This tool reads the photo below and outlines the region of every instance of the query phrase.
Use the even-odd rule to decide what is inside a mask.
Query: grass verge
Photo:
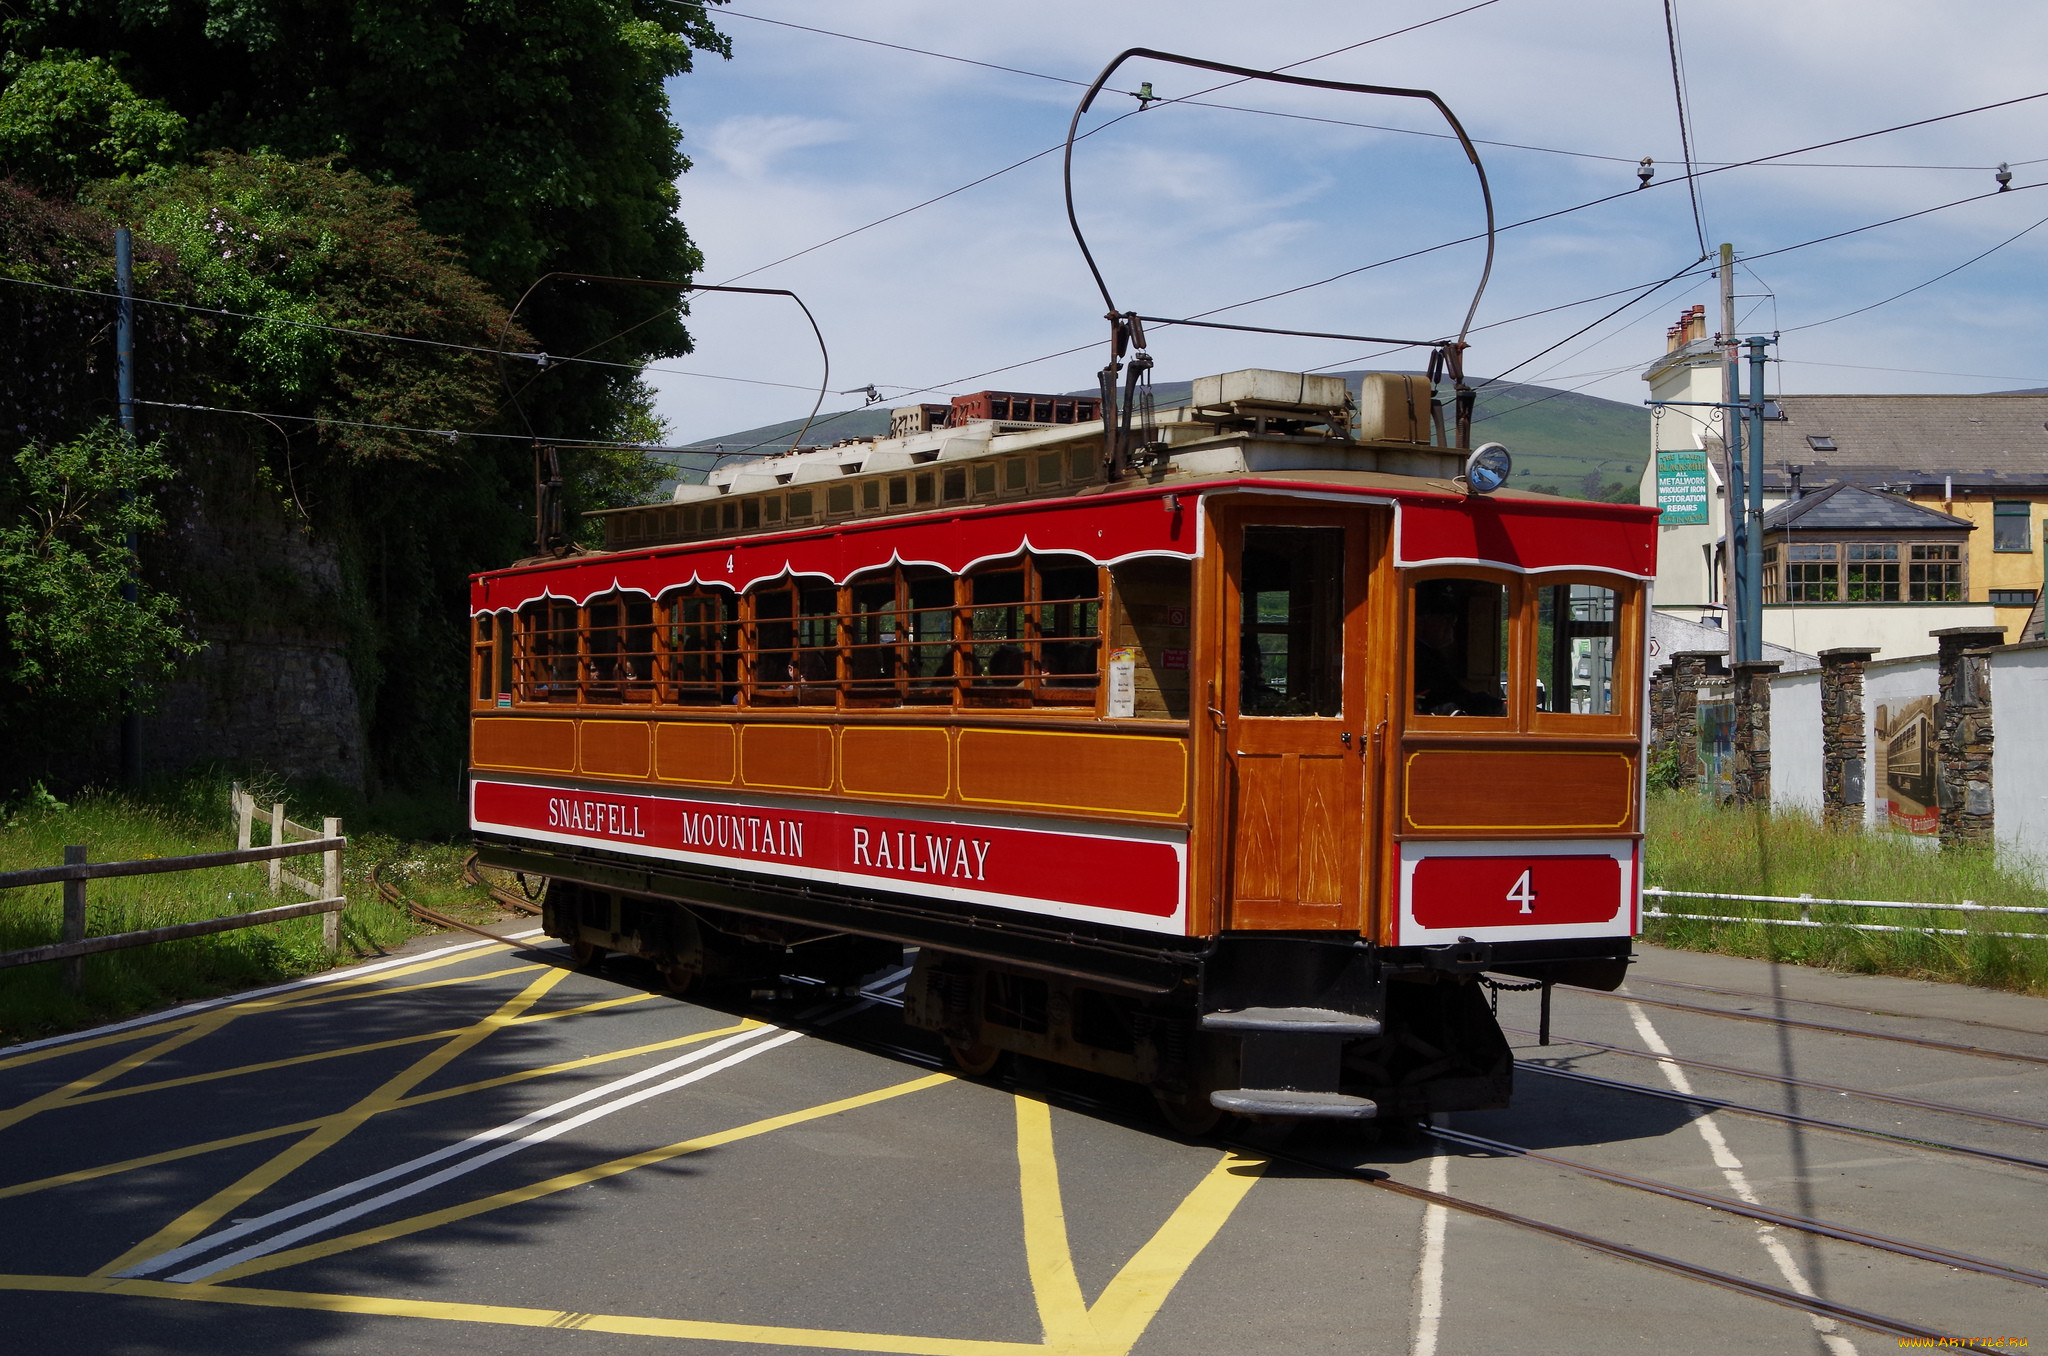
[[[1800,812],[1721,809],[1690,793],[1654,794],[1648,806],[1645,884],[1677,890],[1858,899],[2048,907],[2048,892],[2025,866],[1988,851],[1942,852],[1902,834],[1833,829]],[[1865,973],[1883,973],[2048,995],[2048,942],[1998,937],[1997,932],[2048,933],[2048,916],[1964,912],[1936,907],[1923,912],[1814,907],[1809,913],[1814,921],[1964,930],[1962,936],[1863,932],[1836,926],[1805,928],[1759,923],[1645,919],[1645,940],[1675,948],[1723,953]],[[1744,918],[1798,918],[1799,907],[1716,900],[1670,900],[1661,907]]]
[[[318,824],[323,815],[357,811],[343,826],[351,844],[343,855],[344,891],[350,902],[341,915],[342,949],[331,954],[322,943],[320,918],[312,917],[86,957],[80,993],[63,992],[60,962],[0,969],[0,1044],[70,1030],[175,1003],[299,977],[350,959],[378,954],[428,929],[376,894],[372,868],[416,901],[466,920],[488,921],[499,913],[482,890],[458,879],[469,850],[457,841],[426,841],[380,832],[364,822],[361,805],[331,790],[258,788],[259,803],[283,798],[294,821]],[[0,872],[60,864],[65,845],[84,844],[92,861],[130,860],[230,850],[235,846],[226,774],[206,773],[153,789],[139,798],[111,792],[83,792],[66,806],[44,796],[0,813]],[[89,882],[87,935],[103,935],[249,911],[302,898],[292,890],[275,899],[268,894],[266,867],[258,864]],[[61,886],[0,890],[0,952],[60,941]],[[318,879],[318,857],[287,859],[287,866]]]

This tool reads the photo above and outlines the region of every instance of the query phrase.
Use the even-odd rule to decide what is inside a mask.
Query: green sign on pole
[[[1709,486],[1705,451],[1696,450],[1661,451],[1657,453],[1657,503],[1662,512],[1660,524],[1666,526],[1708,523]]]

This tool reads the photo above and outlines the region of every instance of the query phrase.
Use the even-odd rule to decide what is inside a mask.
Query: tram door
[[[1224,569],[1220,720],[1223,757],[1225,927],[1240,929],[1355,929],[1360,925],[1362,861],[1366,816],[1363,802],[1365,719],[1365,638],[1368,520],[1364,511],[1336,509],[1242,509],[1218,514]]]

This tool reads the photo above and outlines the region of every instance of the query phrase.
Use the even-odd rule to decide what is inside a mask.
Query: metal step
[[[1242,1115],[1353,1120],[1370,1120],[1377,1116],[1378,1106],[1370,1099],[1338,1093],[1285,1090],[1233,1089],[1213,1091],[1210,1095],[1211,1105],[1221,1110]]]
[[[1368,1038],[1380,1035],[1384,1027],[1378,1018],[1326,1009],[1302,1007],[1254,1007],[1233,1011],[1210,1012],[1201,1016],[1201,1028],[1206,1031],[1243,1034],[1332,1035],[1350,1038]]]

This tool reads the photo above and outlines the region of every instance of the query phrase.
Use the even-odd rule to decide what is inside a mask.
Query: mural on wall
[[[1935,720],[1935,697],[1924,696],[1893,704],[1880,704],[1875,708],[1873,761],[1877,763],[1877,784],[1891,828],[1930,836],[1938,831]]]
[[[1732,698],[1704,699],[1698,700],[1696,732],[1701,792],[1716,803],[1726,803],[1734,796],[1734,705]]]

